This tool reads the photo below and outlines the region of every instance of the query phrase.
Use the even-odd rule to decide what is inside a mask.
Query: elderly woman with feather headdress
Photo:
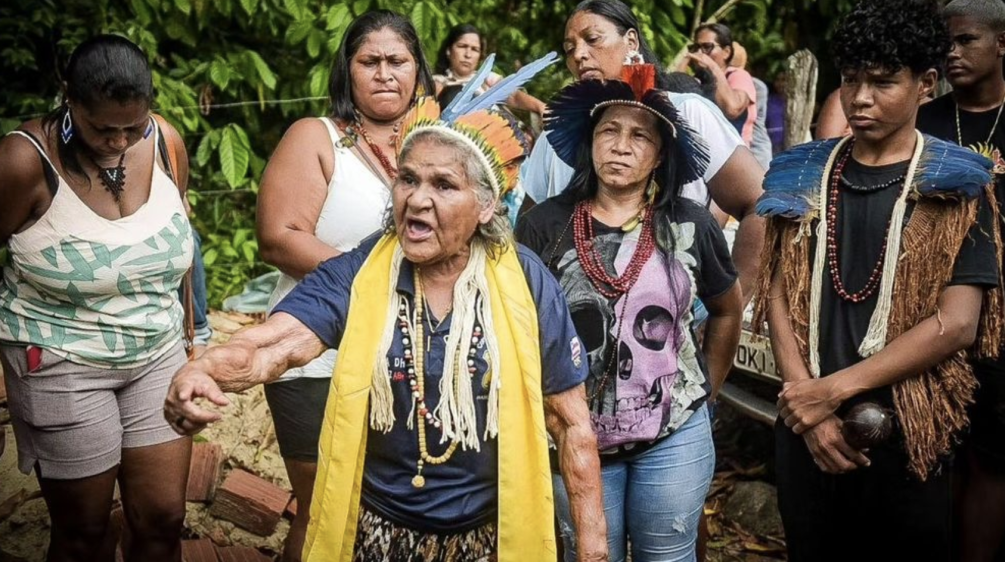
[[[432,99],[421,99],[403,121],[398,149],[399,174],[392,188],[392,206],[383,233],[364,241],[358,249],[323,263],[284,299],[265,324],[246,330],[178,372],[166,400],[165,415],[179,433],[193,434],[220,417],[195,403],[200,397],[221,406],[229,402],[222,391],[238,391],[272,380],[291,366],[304,364],[330,347],[339,347],[320,443],[319,465],[304,556],[307,561],[554,561],[556,552],[547,436],[554,440],[572,501],[581,560],[607,560],[596,443],[585,404],[586,361],[560,288],[534,253],[514,244],[500,199],[513,187],[525,147],[509,121],[488,109],[556,58],[553,53],[471,99],[493,63],[490,56],[478,77],[442,112]]]

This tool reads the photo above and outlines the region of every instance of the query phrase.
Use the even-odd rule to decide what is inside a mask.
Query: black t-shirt
[[[568,192],[542,202],[521,218],[516,230],[517,240],[541,256],[564,290],[575,327],[586,348],[591,372],[586,384],[593,424],[601,451],[610,454],[634,454],[671,433],[706,401],[710,388],[709,377],[694,334],[691,311],[695,298],[713,298],[732,288],[737,278],[723,234],[708,210],[692,201],[681,199],[676,202],[676,219],[670,223],[677,248],[672,252],[654,252],[627,296],[611,300],[597,292],[583,271],[576,252],[571,218],[575,207],[574,196]],[[594,243],[608,272],[623,272],[635,249],[640,228],[628,233],[593,220]]]
[[[849,157],[843,175],[847,183],[866,188],[893,183],[878,190],[864,191],[841,184],[837,217],[838,261],[842,283],[848,293],[858,292],[865,286],[878,261],[895,203],[903,188],[903,178],[909,165],[908,161],[882,166],[866,166]],[[861,361],[858,349],[865,336],[878,299],[879,288],[865,301],[854,303],[842,299],[834,289],[830,267],[825,264],[826,269],[823,279],[820,319],[820,361],[821,375],[826,376]],[[994,266],[994,247],[990,237],[991,214],[983,198],[978,220],[973,226],[959,253],[949,285],[996,286],[997,270]],[[856,396],[846,407],[862,401],[876,401],[889,405],[893,402],[889,386]],[[909,220],[913,205],[909,202],[905,220]]]
[[[990,136],[990,145],[998,150],[999,155],[1005,154],[1005,115],[999,116],[1000,107],[981,112],[972,112],[959,109],[959,132],[956,125],[956,103],[951,94],[946,94],[920,107],[916,127],[922,132],[947,141],[968,146],[973,146],[979,143],[987,143]],[[996,179],[996,187],[995,192],[1000,212],[1005,210],[1005,174],[997,174]],[[1005,373],[1005,353],[997,359],[986,361],[992,369]],[[1005,163],[1000,160],[995,164],[1005,168]],[[1000,226],[1005,229],[1005,221]],[[1005,265],[999,263],[999,269]],[[992,126],[997,123],[992,133]]]

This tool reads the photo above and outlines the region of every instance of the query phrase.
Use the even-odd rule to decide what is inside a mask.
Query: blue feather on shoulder
[[[801,219],[809,216],[819,208],[818,197],[824,169],[830,156],[840,139],[819,140],[794,147],[780,154],[772,160],[763,182],[764,193],[756,203],[756,211],[758,215],[766,217],[778,216],[793,219]]]
[[[993,179],[992,172],[993,163],[989,159],[974,151],[956,144],[925,135],[925,146],[914,183],[914,188],[920,195],[928,197],[957,198],[973,199],[979,197],[985,188]]]

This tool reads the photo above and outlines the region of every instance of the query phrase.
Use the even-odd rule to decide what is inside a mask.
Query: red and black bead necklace
[[[362,137],[372,152],[377,158],[389,178],[393,181],[397,178],[398,172],[397,168],[391,164],[389,159],[380,147],[372,140],[361,121],[356,124],[355,128],[360,137]]]
[[[840,196],[840,179],[852,151],[852,144],[850,141],[847,148],[833,168],[827,210],[827,260],[834,290],[842,300],[854,303],[860,303],[871,297],[879,287],[881,282],[889,236],[893,220],[893,211],[886,227],[878,260],[869,277],[868,281],[862,289],[854,293],[848,292],[841,278],[839,260],[839,249],[837,233],[837,215]],[[906,189],[906,181],[902,189]]]
[[[655,239],[652,222],[653,214],[652,207],[647,205],[642,215],[640,235],[633,255],[622,275],[616,277],[609,274],[594,243],[594,235],[592,209],[592,201],[584,200],[577,204],[573,213],[573,228],[574,240],[578,258],[584,272],[598,292],[608,298],[616,298],[627,292],[637,281],[643,268],[655,249]]]

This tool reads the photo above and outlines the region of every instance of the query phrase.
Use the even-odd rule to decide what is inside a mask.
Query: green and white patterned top
[[[10,264],[4,268],[0,288],[0,342],[40,346],[73,362],[100,368],[131,368],[151,362],[173,347],[182,337],[183,309],[178,296],[179,284],[193,260],[193,234],[175,183],[155,163],[148,201],[131,215],[114,220],[104,219],[87,206],[60,176],[58,189],[47,212],[34,224],[9,238]],[[52,166],[43,149],[32,138],[15,131],[30,141]],[[156,155],[157,137],[153,144]]]

